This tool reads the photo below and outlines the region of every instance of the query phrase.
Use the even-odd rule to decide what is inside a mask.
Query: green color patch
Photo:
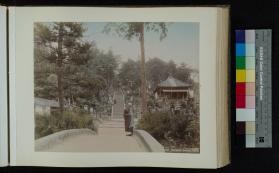
[[[245,69],[245,57],[237,57],[236,60],[236,68],[239,69]]]

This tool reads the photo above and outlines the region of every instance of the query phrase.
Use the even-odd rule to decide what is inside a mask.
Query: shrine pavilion
[[[155,98],[157,99],[161,99],[178,100],[183,100],[189,97],[189,92],[191,85],[177,79],[171,76],[170,75],[167,79],[158,84],[154,92],[155,94]]]

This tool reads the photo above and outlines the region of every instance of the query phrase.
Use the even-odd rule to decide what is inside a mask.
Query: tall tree
[[[173,60],[169,60],[167,64],[167,68],[166,66],[168,73],[168,75],[174,76],[176,72],[176,68],[177,68],[176,64]]]
[[[118,65],[117,56],[113,54],[114,53],[110,50],[106,52],[102,51],[98,51],[95,56],[89,63],[89,67],[90,75],[97,79],[95,84],[100,83],[98,84],[103,86],[102,87],[98,89],[98,98],[100,102],[104,102],[103,106],[105,106],[109,107],[109,104],[113,96],[112,89],[113,85],[115,81],[115,72],[118,67]],[[93,88],[96,89],[96,87]]]
[[[146,67],[147,81],[148,81],[150,85],[152,90],[154,90],[157,85],[162,81],[166,79],[168,77],[168,73],[166,69],[167,65],[167,63],[159,58],[155,57],[157,58],[152,58],[147,61],[146,63]]]
[[[140,72],[140,65],[139,61],[135,61],[131,59],[128,59],[127,61],[123,63],[119,71],[118,77],[119,75],[119,80],[123,86],[128,87],[126,88],[133,87],[130,89],[134,90],[136,90],[139,88],[137,87],[141,85],[141,80],[139,75],[138,75]],[[132,87],[131,84],[131,83],[133,83]]]
[[[174,75],[176,78],[180,80],[189,83],[187,84],[192,84],[193,82],[191,78],[191,75],[193,71],[190,67],[186,67],[188,66],[184,63],[181,63],[180,66],[179,65],[176,69],[176,71]]]
[[[34,87],[34,91],[35,97],[40,97],[44,98],[51,99],[55,98],[57,89],[57,85],[52,81],[54,80],[49,80],[47,79],[55,77],[55,65],[51,64],[49,64],[47,60],[44,58],[48,53],[48,51],[44,46],[40,40],[40,36],[44,36],[45,37],[49,36],[49,33],[45,30],[44,26],[39,23],[35,23],[34,32],[34,42],[34,82],[35,86]]]
[[[44,53],[42,57],[50,63],[55,64],[56,70],[55,69],[57,80],[57,84],[59,105],[60,111],[63,112],[64,110],[64,87],[65,89],[64,82],[65,74],[64,70],[66,65],[81,65],[86,63],[90,58],[89,54],[91,46],[91,44],[82,40],[83,34],[85,31],[85,29],[81,23],[67,22],[56,22],[54,23],[49,23],[45,24],[37,23],[35,26],[35,44],[40,44],[43,49],[44,49]]]
[[[147,111],[147,91],[146,84],[145,63],[145,31],[148,32],[152,31],[161,33],[160,34],[160,40],[164,39],[167,35],[167,28],[166,23],[160,22],[162,23],[144,22],[126,22],[122,23],[109,23],[104,27],[104,31],[105,33],[114,32],[121,37],[128,40],[136,39],[139,41],[140,45],[141,66],[141,84],[142,104],[142,111],[144,115]]]

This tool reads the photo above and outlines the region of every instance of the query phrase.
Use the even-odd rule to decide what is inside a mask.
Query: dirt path
[[[147,149],[143,146],[141,144],[135,137],[127,136],[124,131],[124,123],[122,119],[113,119],[105,121],[100,125],[99,130],[97,135],[80,135],[67,138],[63,142],[56,145],[48,149],[48,151],[61,152],[138,152],[147,151]]]

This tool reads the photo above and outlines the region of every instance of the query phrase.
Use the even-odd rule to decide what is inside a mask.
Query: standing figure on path
[[[125,135],[129,136],[132,136],[133,134],[133,126],[134,126],[132,114],[132,106],[130,102],[125,108],[124,111],[125,128],[125,132],[129,132],[131,133]]]
[[[129,129],[131,137],[133,135],[134,127],[134,113],[132,103],[128,103],[131,117],[130,122]]]
[[[126,106],[125,105],[124,112],[124,118],[125,122],[124,120],[125,124],[125,132],[128,132],[129,130],[129,128],[130,124],[129,126],[131,119],[131,117],[129,112],[129,108]]]

